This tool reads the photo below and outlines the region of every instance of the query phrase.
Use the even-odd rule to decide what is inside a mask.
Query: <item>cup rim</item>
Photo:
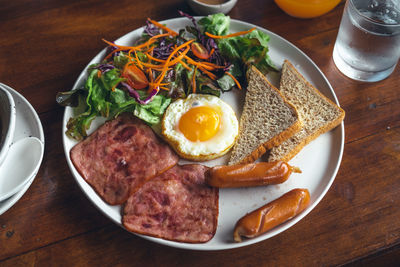
[[[353,2],[355,0],[349,0],[346,2],[350,2],[350,3],[359,16],[360,16],[365,19],[372,23],[382,26],[389,27],[399,27],[400,25],[400,23],[392,24],[388,24],[380,22],[369,17],[364,15],[364,14],[360,12],[358,8],[357,9]]]
[[[200,5],[211,8],[216,8],[214,7],[220,8],[225,7],[230,5],[234,2],[237,2],[234,0],[227,0],[226,2],[219,4],[209,4],[202,2],[198,0],[193,0],[193,2],[195,2]]]

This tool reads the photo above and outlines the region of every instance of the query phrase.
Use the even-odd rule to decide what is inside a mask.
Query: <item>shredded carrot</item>
[[[212,56],[215,51],[215,48],[212,48],[209,55],[209,58]]]
[[[163,79],[168,69],[169,63],[174,55],[182,48],[187,46],[195,40],[193,39],[192,39],[179,46],[174,49],[167,59],[164,65],[163,70],[162,70],[160,75],[157,77],[154,87],[156,90],[157,88]]]
[[[192,71],[192,67],[191,69],[182,59],[180,62],[184,68],[190,71]]]
[[[148,21],[152,23],[154,25],[163,30],[167,32],[171,35],[175,36],[179,34],[177,33],[171,29],[165,26],[160,23],[149,18],[148,17]]]
[[[119,49],[116,49],[109,53],[104,59],[105,60],[106,60],[111,57],[114,53],[125,50],[127,49],[117,48]]]
[[[156,58],[151,55],[147,52],[145,53],[148,58],[154,61],[162,63],[165,63],[165,60]]]
[[[165,86],[171,84],[169,82],[167,83],[160,83],[159,86]],[[149,85],[154,86],[155,84],[156,83],[150,82]]]
[[[100,78],[101,76],[101,71],[99,69],[97,72],[97,77]]]
[[[222,69],[226,67],[227,66],[222,66],[214,64],[210,62],[201,62],[201,64],[205,65],[218,69]]]
[[[162,86],[159,87],[159,88],[164,90],[169,91],[169,88]]]
[[[114,50],[107,55],[104,59],[105,60],[106,60],[111,57],[114,53],[121,51],[124,51],[129,49],[122,48],[118,48]],[[129,51],[131,51],[130,49]]]
[[[200,70],[210,78],[213,80],[216,80],[217,78],[218,77],[214,74],[206,70],[202,67],[199,67]]]
[[[133,50],[129,50],[127,55],[125,56],[127,56],[129,60],[134,61],[135,61],[134,57],[132,55]]]
[[[180,55],[173,60],[168,63],[168,67],[169,66],[175,65],[177,62],[181,61],[181,60],[188,52],[190,48],[191,47],[187,47],[181,54],[180,52]]]
[[[149,40],[152,39],[157,39],[162,37],[166,37],[170,35],[168,33],[165,33],[161,34],[155,35],[149,38]]]
[[[227,72],[224,73],[226,74],[232,78],[240,90],[241,89],[242,89],[240,84],[237,80],[231,73]]]
[[[139,45],[135,46],[126,46],[118,45],[114,43],[108,41],[103,38],[102,40],[106,43],[111,46],[117,47],[118,48],[108,54],[105,58],[106,59],[107,59],[113,54],[116,52],[120,51],[129,50],[130,53],[135,50],[139,50],[145,47],[149,48],[149,46],[155,42],[158,38],[169,36],[171,34],[165,33],[163,34],[161,34],[153,36],[150,38],[145,42]],[[155,48],[151,48],[151,52],[153,49]]]
[[[193,62],[195,66],[202,67],[207,70],[211,71],[215,70],[215,68],[211,66],[206,65],[200,62],[193,61],[189,62],[193,64]]]
[[[145,42],[139,45],[135,46],[125,47],[127,46],[122,47],[123,49],[121,50],[129,50],[131,51],[140,50],[146,47],[149,48],[149,45],[154,44],[152,43],[156,42],[156,38],[151,38],[149,39]],[[156,37],[155,35],[154,37]]]
[[[150,79],[150,83],[153,83],[153,72],[151,68],[150,69],[149,67],[147,71]]]
[[[205,32],[205,33],[208,37],[216,39],[220,39],[233,37],[241,35],[244,35],[249,33],[256,29],[257,28],[251,28],[251,29],[246,31],[242,31],[226,35],[221,36],[217,35],[209,34],[211,33]]]
[[[135,58],[137,62],[138,67],[142,70],[144,69],[142,63],[141,65],[141,61],[139,59],[136,51],[134,51],[135,57]]]
[[[125,66],[123,67],[125,68],[130,65],[136,65],[135,62],[136,61],[132,58],[131,57],[131,61],[127,62]]]
[[[133,65],[137,64],[136,61],[136,59],[132,57],[127,56],[128,60],[129,59],[127,63],[125,64],[128,65]]]
[[[154,64],[143,62],[142,61],[142,65],[148,68],[151,68],[155,70],[162,70],[163,66],[164,65],[159,64],[161,65]]]
[[[138,50],[139,50],[145,47],[149,48],[149,46],[155,42],[156,42],[156,39],[154,39],[150,38],[150,39],[146,41],[146,42],[136,46],[132,47],[133,49]]]
[[[201,62],[195,61],[192,59],[186,56],[185,55],[185,59],[187,59],[189,64],[196,65],[200,67],[202,67],[207,70],[212,71],[216,69],[222,69],[226,67],[227,66],[221,66],[214,64],[210,62],[202,61]]]
[[[102,41],[103,41],[109,45],[112,46],[117,47],[119,49],[128,50],[132,48],[133,47],[128,46],[124,46],[118,45],[109,41],[108,41],[103,38]]]
[[[202,64],[205,62],[198,62],[194,60],[187,56],[184,56],[184,57],[188,62],[188,63],[196,66],[200,66],[208,70],[212,70],[211,71],[215,69],[214,67]]]
[[[155,47],[156,46],[154,46],[150,47],[147,51],[144,52],[151,54],[149,53],[152,53]]]
[[[163,30],[165,32],[151,37],[145,42],[136,46],[127,46],[117,45],[104,39],[102,40],[111,46],[116,47],[116,49],[107,55],[105,59],[107,59],[115,53],[119,51],[129,51],[127,56],[129,60],[128,65],[133,64],[137,66],[147,74],[149,80],[148,89],[149,93],[155,90],[169,90],[168,85],[170,84],[163,82],[165,76],[172,66],[179,63],[186,69],[193,72],[193,75],[191,79],[192,87],[192,94],[197,92],[196,75],[198,70],[209,77],[210,79],[215,80],[219,77],[211,71],[224,68],[227,66],[222,66],[206,61],[197,61],[188,56],[187,54],[190,50],[190,45],[194,40],[190,40],[178,46],[176,44],[167,59],[160,59],[153,56],[154,45],[150,46],[159,39],[158,38],[177,35],[176,32],[154,20],[148,19],[149,22]],[[212,38],[227,38],[249,33],[255,29],[255,28],[249,30],[223,36],[217,36],[207,33],[205,34]],[[224,72],[232,78],[239,89],[241,89],[241,86],[237,79],[228,72]],[[146,59],[142,61],[139,57],[138,51],[145,54]],[[213,47],[209,54],[210,56],[214,54],[215,50]],[[155,72],[156,70],[159,74],[155,76]],[[99,78],[101,74],[99,70],[98,74]],[[115,85],[114,87],[110,90],[115,90]],[[190,65],[193,65],[194,69]]]
[[[180,55],[173,60],[168,63],[167,65],[168,67],[172,66],[181,61],[184,56],[188,53],[189,49],[190,48],[186,48]],[[158,65],[149,63],[146,63],[142,62],[142,63],[144,66],[156,69],[164,68],[162,64]],[[150,55],[146,53],[146,54],[149,58],[150,59],[164,64],[165,66],[166,60],[159,59],[155,58]]]
[[[171,34],[165,33],[163,34],[155,35],[150,38],[144,43],[140,45],[140,46],[144,47],[145,45],[148,49],[149,48],[149,44],[150,45],[156,41],[156,39],[163,37],[166,37],[170,35]],[[138,45],[137,47],[139,47]]]
[[[196,66],[193,72],[192,81],[192,93],[194,93],[195,95],[196,91],[196,74],[198,66]]]
[[[126,64],[139,64],[143,66],[144,67],[149,68],[160,71],[162,70],[163,66],[162,64],[157,65],[157,64],[148,63],[141,61],[140,60],[140,59],[135,57],[135,58],[127,56],[131,61]],[[144,69],[145,68],[141,69],[144,70]]]

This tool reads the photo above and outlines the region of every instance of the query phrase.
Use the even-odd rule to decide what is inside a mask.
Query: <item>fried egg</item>
[[[185,99],[179,99],[169,105],[164,115],[162,123],[162,134],[168,142],[182,158],[197,161],[209,160],[220,157],[228,152],[235,142],[238,135],[239,126],[237,118],[232,108],[226,103],[216,96],[200,94],[191,94]]]

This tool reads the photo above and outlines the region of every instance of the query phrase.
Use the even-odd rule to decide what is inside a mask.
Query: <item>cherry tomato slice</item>
[[[197,58],[202,59],[208,59],[210,57],[209,53],[205,47],[201,44],[197,42],[193,42],[191,45],[191,49],[193,53]]]
[[[139,69],[139,68],[132,64],[129,65],[127,64],[124,69],[122,75],[124,77],[128,79],[127,83],[135,89],[143,89],[147,87],[149,83],[147,78],[143,71]]]

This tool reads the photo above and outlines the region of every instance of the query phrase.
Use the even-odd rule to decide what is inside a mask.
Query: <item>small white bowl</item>
[[[190,6],[193,11],[199,15],[207,15],[219,13],[227,14],[235,5],[237,2],[237,0],[228,0],[225,2],[221,4],[207,4],[198,0],[187,0],[188,5]]]
[[[7,155],[10,146],[11,146],[14,134],[16,118],[16,112],[14,100],[11,94],[4,88],[0,84],[0,165],[2,164]]]

